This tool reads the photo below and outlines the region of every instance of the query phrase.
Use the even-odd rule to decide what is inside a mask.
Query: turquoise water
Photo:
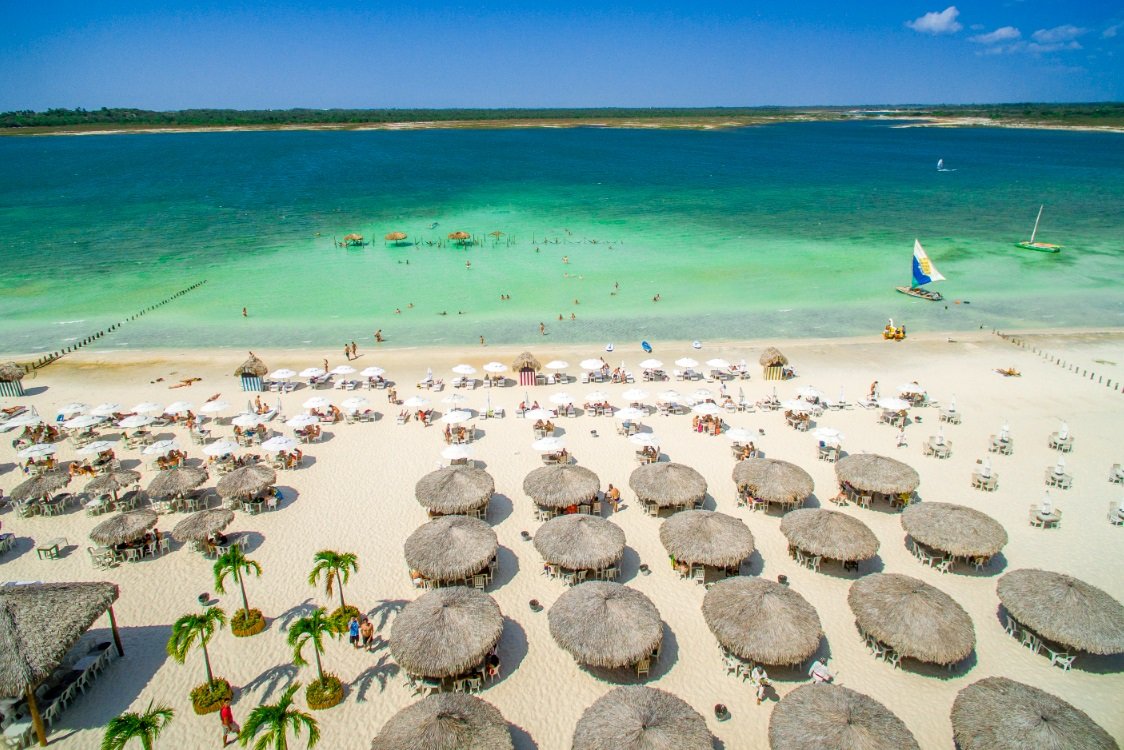
[[[397,346],[540,341],[539,322],[545,323],[551,341],[575,342],[851,335],[879,330],[890,315],[916,330],[1030,326],[1124,325],[1124,135],[995,129],[899,128],[887,123],[805,123],[709,132],[582,129],[381,132],[265,132],[0,138],[0,351],[49,351],[96,331],[203,278],[207,285],[99,340],[99,347],[323,345],[369,340],[377,327]],[[950,304],[916,302],[892,290],[908,281],[913,238],[919,238],[948,281],[938,286]],[[1057,256],[1018,250],[1012,243],[1028,237],[1039,203],[1047,204],[1039,239],[1067,246]],[[353,231],[375,240],[363,249],[338,249],[331,240]],[[483,240],[468,249],[450,247],[445,236],[462,229]],[[390,248],[381,238],[395,229],[409,233],[412,245]],[[937,173],[938,157],[955,172]]]

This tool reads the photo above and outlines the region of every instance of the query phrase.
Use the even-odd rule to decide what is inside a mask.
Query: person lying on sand
[[[182,380],[178,383],[169,386],[169,389],[173,389],[185,387],[190,387],[194,382],[198,382],[203,379],[199,377],[191,377],[186,379]]]
[[[1020,377],[1021,373],[1016,369],[1012,367],[1007,368],[996,368],[995,372],[1002,375],[1006,377]]]

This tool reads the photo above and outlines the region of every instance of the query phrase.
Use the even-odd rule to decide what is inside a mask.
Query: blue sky
[[[964,2],[884,2],[651,0],[643,3],[479,0],[461,3],[389,0],[306,2],[204,2],[89,0],[81,2],[0,0],[0,110],[116,106],[168,109],[191,107],[274,108],[297,107],[708,106],[1124,100],[1124,4],[1104,0]]]

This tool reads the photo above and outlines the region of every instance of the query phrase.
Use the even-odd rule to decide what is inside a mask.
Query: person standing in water
[[[545,323],[540,322],[540,334],[544,336],[546,335]]]
[[[242,310],[242,316],[244,317],[248,317],[247,307],[243,307]]]

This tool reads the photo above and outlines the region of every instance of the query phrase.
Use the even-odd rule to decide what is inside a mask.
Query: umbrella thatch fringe
[[[571,750],[713,750],[713,739],[702,716],[683,700],[676,696],[661,690],[642,686],[627,686],[613,689],[587,708],[576,725]]]
[[[814,483],[812,477],[800,467],[788,462],[763,458],[752,458],[740,461],[735,465],[732,476],[734,481],[739,488],[747,488],[753,496],[769,502],[783,503],[802,502],[814,491]]]
[[[68,472],[56,470],[45,472],[39,476],[28,479],[13,488],[10,494],[12,500],[20,503],[41,498],[60,489],[68,484],[71,478]]]
[[[998,596],[1004,607],[1016,620],[1044,638],[1067,647],[1095,654],[1106,655],[1124,653],[1124,606],[1105,591],[1065,574],[1034,569],[1021,569],[1009,572],[999,579],[997,587]]]
[[[147,488],[147,494],[151,497],[158,500],[180,495],[198,487],[207,481],[208,475],[204,469],[192,467],[181,467],[160,471]]]
[[[1001,551],[1008,541],[1008,534],[1000,523],[982,512],[960,505],[936,502],[915,503],[905,509],[901,517],[901,523],[904,529],[913,539],[935,549],[962,557],[990,557]]]
[[[25,370],[15,362],[8,362],[0,365],[0,382],[12,382],[21,380],[26,374]]]
[[[838,479],[860,490],[889,494],[909,493],[914,491],[920,483],[920,477],[913,468],[897,460],[874,454],[851,454],[840,459],[834,467]]]
[[[141,473],[131,470],[117,469],[90,480],[84,487],[83,491],[92,497],[96,497],[106,493],[115,492],[140,481]]]
[[[958,603],[942,591],[915,578],[898,574],[872,574],[854,582],[849,592],[848,602],[861,629],[891,647],[902,657],[943,665],[955,664],[968,656],[975,647],[974,627],[970,617]]]
[[[409,674],[439,678],[456,676],[480,664],[499,640],[503,627],[503,615],[492,597],[481,591],[458,586],[430,591],[405,607],[397,616],[393,624],[389,641],[390,651],[399,666]]]
[[[879,542],[876,536],[861,520],[840,512],[818,508],[803,508],[788,513],[782,520],[780,529],[791,544],[809,553],[841,561],[856,561],[868,559],[877,554]]]
[[[705,595],[702,610],[707,624],[721,645],[739,657],[767,664],[797,664],[817,651],[823,634],[820,620],[814,607],[797,592],[786,586],[760,578],[734,577],[716,583]]]
[[[663,635],[663,624],[657,609],[644,594],[621,584],[610,582],[587,582],[570,589],[557,600],[548,613],[550,631],[556,642],[580,663],[592,666],[613,668],[631,666],[649,655],[660,645]]]
[[[89,537],[100,545],[116,545],[131,541],[140,537],[149,529],[156,525],[158,517],[155,511],[147,509],[142,509],[120,513],[101,522],[91,530]]]
[[[473,696],[455,693],[444,693],[431,695],[401,710],[389,719],[372,743],[371,750],[512,750],[513,745],[509,726],[499,710],[489,703]]]
[[[704,497],[707,490],[706,480],[699,472],[688,466],[673,462],[644,464],[630,474],[629,485],[642,502],[649,502],[661,507],[681,505],[690,505]]]
[[[535,534],[534,545],[545,561],[571,569],[595,569],[607,567],[620,560],[625,546],[625,533],[616,525],[599,517],[581,514],[560,515],[544,523]]]
[[[275,470],[264,464],[256,463],[237,468],[224,476],[218,481],[216,489],[221,497],[252,496],[262,492],[267,488],[275,484],[277,477]]]
[[[228,526],[234,520],[234,512],[228,509],[216,508],[196,512],[188,516],[175,525],[171,534],[180,541],[203,541],[212,535]]]
[[[677,514],[663,521],[660,530],[660,539],[668,553],[677,560],[724,568],[733,568],[752,555],[755,547],[752,534],[744,522],[731,516],[717,512],[698,510],[689,510]]]
[[[464,516],[446,515],[435,519],[421,526],[408,537],[404,545],[405,559],[410,568],[416,570],[431,580],[444,581],[462,579],[482,570],[495,555],[498,544],[495,531],[484,521]]]
[[[765,367],[782,366],[788,364],[788,358],[778,349],[774,347],[769,347],[760,355],[759,364]]]
[[[529,352],[521,352],[515,359],[512,364],[512,370],[517,372],[525,368],[529,368],[539,372],[542,368],[541,363]]]
[[[248,359],[239,366],[234,372],[234,376],[240,376],[247,375],[259,377],[265,376],[270,371],[262,360],[251,354]]]
[[[769,725],[769,743],[773,750],[919,750],[919,744],[904,723],[881,703],[866,695],[841,686],[829,684],[809,684],[800,687],[787,694],[773,710]]]
[[[465,466],[450,466],[431,472],[418,481],[415,487],[415,497],[419,504],[432,512],[446,514],[456,514],[467,513],[485,506],[495,492],[495,483],[491,475],[483,469]]]
[[[558,508],[589,502],[596,498],[600,489],[600,481],[597,475],[589,469],[572,464],[543,466],[530,472],[524,479],[523,492],[541,507]]]

